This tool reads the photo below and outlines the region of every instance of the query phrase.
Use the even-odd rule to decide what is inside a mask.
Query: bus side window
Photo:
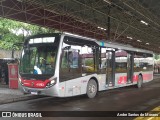
[[[70,64],[71,62],[70,67],[73,68],[78,68],[79,66],[79,50],[75,50],[77,49],[74,50],[70,53],[72,54],[68,56],[72,58],[69,59],[71,60]]]
[[[69,80],[72,79],[79,77],[80,77],[81,73],[80,69],[81,70],[79,63],[79,51],[75,49],[70,50],[72,49],[69,50],[62,50],[61,58],[60,73],[61,73],[60,76],[60,80],[63,81]]]
[[[68,68],[66,67],[71,68],[78,68],[79,54],[77,51],[78,50],[73,50],[71,51],[63,51],[62,59],[61,68]]]
[[[61,68],[67,68],[68,66],[67,57],[67,53],[68,55],[67,51],[63,51],[62,56]]]
[[[71,50],[70,52],[69,50],[67,59],[69,68],[74,68],[72,67],[73,61],[73,54]]]

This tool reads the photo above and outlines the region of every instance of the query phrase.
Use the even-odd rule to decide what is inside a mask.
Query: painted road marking
[[[138,117],[133,120],[160,120],[160,106],[159,106],[155,108],[149,112],[145,113],[143,118],[142,116],[140,117]],[[149,116],[151,117],[148,117]],[[158,117],[157,118],[157,116],[158,116]]]

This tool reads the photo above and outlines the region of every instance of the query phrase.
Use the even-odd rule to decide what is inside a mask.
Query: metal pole
[[[108,23],[107,21],[108,31],[107,30],[108,33],[108,40],[110,40],[110,10],[111,6],[109,4],[108,11]]]

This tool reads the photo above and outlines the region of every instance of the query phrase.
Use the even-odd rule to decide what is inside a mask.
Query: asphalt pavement
[[[22,115],[23,112],[30,113],[37,113],[37,112],[42,114],[42,117],[29,117],[23,118],[24,119],[29,120],[27,119],[34,120],[76,120],[100,120],[98,119],[105,120],[132,120],[137,117],[98,117],[97,113],[101,115],[101,113],[108,114],[109,111],[114,112],[114,111],[121,112],[130,113],[130,111],[150,111],[159,106],[160,104],[160,95],[159,93],[160,89],[159,84],[160,86],[160,75],[155,75],[154,80],[148,83],[145,83],[143,87],[139,89],[138,89],[133,86],[105,91],[99,92],[95,99],[89,99],[85,97],[87,96],[82,96],[63,98],[51,97],[47,97],[28,95],[24,95],[17,89],[10,89],[6,86],[0,86],[0,111],[5,112],[15,113],[17,111]],[[21,120],[23,119],[21,117],[17,117],[13,115],[19,115],[17,114],[12,115],[12,117],[3,117],[4,120]],[[74,117],[74,115],[78,115],[80,117]],[[147,120],[152,119],[147,117],[145,118],[149,118]],[[92,113],[88,115],[88,113],[88,112]],[[58,113],[58,117],[54,117],[57,115]],[[159,120],[159,118],[155,119]]]

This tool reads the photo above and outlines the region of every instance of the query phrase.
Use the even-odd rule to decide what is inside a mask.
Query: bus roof
[[[110,41],[99,40],[99,41],[95,39],[87,37],[85,37],[78,35],[65,32],[63,34],[66,36],[77,37],[75,38],[83,39],[96,42],[99,46],[112,48],[116,49],[125,50],[137,52],[144,53],[148,53],[153,54],[153,52],[148,50],[141,49],[133,47],[134,46],[122,44]]]
[[[143,53],[148,53],[153,54],[153,52],[148,50],[141,49],[133,47],[134,46],[122,44],[111,41],[98,40],[91,38],[78,35],[70,33],[64,32],[62,33],[56,33],[40,34],[31,36],[27,38],[24,44],[26,44],[28,41],[28,39],[33,38],[45,36],[49,36],[47,35],[51,36],[55,35],[57,36],[62,35],[76,38],[90,41],[94,42],[100,46],[103,47],[107,47],[116,49],[125,50],[138,52]]]

